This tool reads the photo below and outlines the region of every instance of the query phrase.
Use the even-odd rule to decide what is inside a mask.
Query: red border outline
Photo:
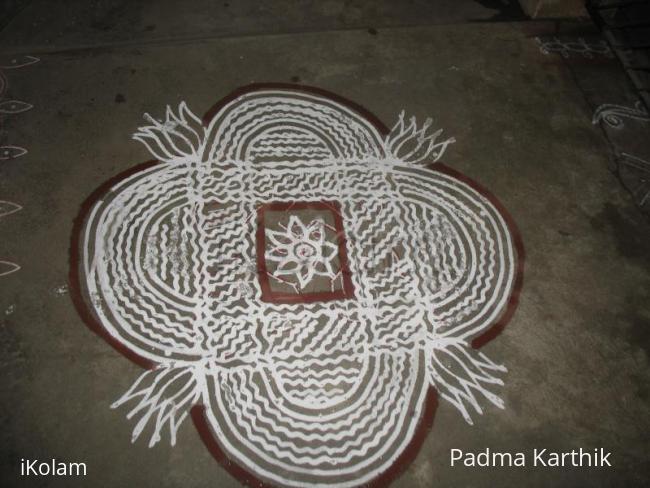
[[[295,201],[293,202],[274,202],[260,206],[257,211],[257,227],[256,236],[258,280],[262,290],[262,301],[273,303],[282,303],[286,304],[297,303],[310,303],[322,301],[342,300],[354,298],[354,289],[351,278],[351,273],[349,269],[348,258],[345,244],[346,242],[342,218],[340,214],[340,205],[334,201],[309,202]],[[338,251],[339,262],[343,280],[343,286],[340,290],[334,291],[306,293],[278,293],[272,291],[269,279],[264,253],[266,246],[265,228],[263,224],[265,211],[303,210],[304,209],[327,210],[333,215]]]
[[[484,332],[472,340],[471,344],[474,349],[479,349],[500,334],[511,319],[518,305],[521,292],[523,287],[525,254],[525,250],[519,229],[514,219],[502,203],[488,190],[480,184],[458,171],[440,162],[427,166],[431,169],[447,175],[459,180],[471,187],[487,199],[499,212],[503,218],[512,237],[517,256],[516,256],[514,280],[513,286],[506,306],[498,319]]]
[[[135,173],[156,165],[156,160],[137,165],[111,178],[94,191],[83,203],[79,213],[73,223],[70,251],[69,287],[72,301],[79,314],[89,328],[127,358],[144,368],[154,368],[155,363],[138,355],[119,342],[99,323],[86,303],[81,287],[80,247],[83,228],[90,209],[114,184]],[[511,234],[517,253],[515,280],[507,305],[499,319],[488,330],[471,341],[472,348],[479,349],[498,335],[510,321],[517,307],[523,283],[525,252],[520,232],[513,218],[498,199],[484,187],[465,175],[437,161],[427,167],[464,182],[490,201],[502,215]],[[307,92],[328,98],[356,112],[376,127],[380,134],[386,135],[391,131],[376,116],[362,106],[329,91],[305,85],[284,83],[255,83],[238,88],[211,107],[203,117],[203,124],[207,125],[226,104],[245,94],[270,89]],[[412,439],[391,466],[372,481],[363,485],[371,487],[383,487],[401,475],[415,459],[433,423],[438,403],[436,390],[429,385],[426,393],[424,407]],[[228,473],[245,485],[261,487],[270,487],[274,486],[259,479],[253,474],[229,459],[214,436],[206,417],[204,405],[196,405],[190,410],[194,425],[207,449]]]

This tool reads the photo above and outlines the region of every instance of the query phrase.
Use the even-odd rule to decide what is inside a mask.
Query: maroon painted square
[[[345,243],[346,239],[339,204],[332,201],[306,202],[293,202],[275,202],[264,205],[258,209],[257,218],[256,249],[258,277],[261,287],[263,301],[275,303],[311,303],[354,298],[353,288]]]

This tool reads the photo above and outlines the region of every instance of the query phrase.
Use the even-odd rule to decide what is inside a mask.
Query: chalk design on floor
[[[0,115],[6,116],[19,114],[27,111],[33,108],[33,105],[23,101],[12,99],[5,99],[9,84],[5,71],[10,70],[19,69],[37,63],[40,59],[33,56],[23,55],[21,56],[14,56],[9,59],[0,59]],[[14,159],[22,156],[28,152],[26,148],[14,145],[0,145],[0,160],[5,160]]]
[[[627,189],[631,192],[638,205],[643,209],[650,204],[650,162],[639,157],[622,151],[617,159],[619,176]]]
[[[406,458],[436,407],[432,387],[471,424],[487,403],[505,408],[496,392],[507,369],[471,346],[513,309],[521,282],[519,236],[493,199],[445,166],[435,165],[452,141],[402,113],[391,131],[363,111],[317,90],[276,87],[254,87],[224,101],[205,124],[182,102],[177,111],[168,108],[163,121],[146,115],[147,124],[133,135],[159,160],[115,182],[86,209],[78,238],[81,290],[96,319],[116,344],[152,364],[112,407],[129,406],[128,418],[136,420],[133,441],[147,429],[151,447],[167,434],[175,445],[177,431],[193,405],[204,405],[204,425],[227,458],[257,479],[287,486],[355,486],[392,475],[397,460]],[[288,285],[274,278],[293,279]]]
[[[594,125],[602,121],[612,128],[619,129],[624,127],[624,118],[629,118],[644,121],[650,121],[650,115],[642,101],[636,101],[634,107],[631,107],[614,104],[604,104],[599,106],[596,110],[591,121]]]
[[[586,58],[593,58],[595,54],[604,56],[612,59],[614,56],[609,46],[605,40],[601,40],[587,41],[583,38],[571,39],[572,40],[557,38],[559,37],[546,38],[536,37],[536,40],[542,53],[546,55],[553,53],[559,53],[565,58],[569,58],[571,53],[579,54]]]
[[[325,241],[326,223],[321,219],[313,220],[307,224],[303,223],[299,217],[291,216],[288,225],[284,226],[282,231],[265,230],[266,237],[271,241],[271,248],[265,252],[265,260],[278,262],[277,269],[270,275],[275,279],[283,282],[287,279],[296,278],[297,282],[289,281],[296,292],[305,289],[317,275],[328,277],[333,281],[340,272],[334,271],[332,263],[338,253],[338,246],[333,243]],[[329,229],[335,231],[333,227]]]
[[[21,269],[20,266],[14,263],[8,261],[2,260],[0,260],[0,277],[8,275],[13,273]]]
[[[0,220],[8,216],[20,211],[23,207],[16,203],[8,201],[0,200]],[[20,270],[20,266],[18,264],[8,261],[0,259],[0,277],[8,275]]]
[[[17,100],[8,100],[0,103],[0,114],[11,115],[18,114],[29,110],[34,107],[31,104]]]
[[[8,70],[18,69],[38,62],[40,59],[33,56],[14,56],[8,60],[0,60],[0,116],[4,117],[11,116],[25,112],[33,108],[33,105],[23,101],[12,99],[5,99],[9,85],[7,77],[5,73]],[[9,144],[2,144],[0,147],[0,161],[5,161],[18,158],[28,152],[26,148],[20,146]],[[22,206],[12,202],[0,200],[0,219],[21,210]],[[10,261],[0,260],[0,277],[11,274],[21,269],[19,265]],[[4,131],[4,119],[0,123],[0,130]],[[4,140],[4,133],[0,139]]]
[[[13,202],[0,200],[0,218],[5,217],[12,214],[22,210],[22,206]]]
[[[23,207],[16,203],[8,201],[0,200],[0,220],[8,216],[20,211]],[[19,265],[15,263],[8,261],[0,259],[0,277],[8,275],[13,273],[21,269]]]
[[[6,160],[15,159],[27,153],[27,149],[19,146],[9,145],[0,146],[0,160]]]

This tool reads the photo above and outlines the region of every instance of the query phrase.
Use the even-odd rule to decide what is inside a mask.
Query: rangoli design
[[[9,83],[5,71],[18,69],[35,64],[41,60],[33,56],[24,55],[22,56],[14,56],[10,58],[0,58],[0,162],[8,161],[22,156],[27,153],[27,149],[23,147],[11,144],[5,144],[5,118],[29,111],[33,108],[32,104],[19,100],[7,97]],[[0,200],[0,220],[5,217],[19,211],[23,208],[20,204],[13,202],[4,200]],[[0,277],[9,275],[21,269],[21,265],[0,258]]]
[[[537,37],[536,40],[542,53],[546,55],[553,53],[559,53],[565,58],[569,58],[571,53],[579,54],[586,58],[593,58],[595,54],[604,56],[612,59],[614,56],[607,42],[603,39],[593,39],[588,41],[583,38],[562,39],[555,36],[552,37]]]
[[[37,63],[41,60],[37,57],[26,55],[21,56],[14,56],[10,58],[0,58],[0,117],[10,116],[22,113],[30,110],[34,107],[32,104],[16,99],[8,99],[6,96],[9,86],[8,78],[5,74],[6,71],[19,69]],[[0,146],[0,161],[14,159],[24,155],[28,152],[26,148],[11,144],[5,144],[3,142]]]
[[[602,121],[606,123],[610,127],[616,129],[620,129],[624,127],[624,118],[629,118],[645,122],[650,120],[650,114],[641,100],[637,100],[634,107],[630,107],[616,104],[601,104],[596,110],[592,118],[592,124],[597,124]]]
[[[512,221],[496,199],[467,178],[437,162],[452,141],[402,113],[391,131],[361,107],[319,89],[280,85],[257,85],[241,89],[215,106],[202,121],[183,102],[176,112],[169,107],[163,121],[152,118],[133,135],[157,158],[108,182],[90,197],[77,222],[72,251],[72,277],[81,313],[108,341],[147,368],[113,407],[125,406],[134,424],[133,440],[146,432],[150,447],[167,435],[174,445],[180,424],[190,414],[207,446],[232,473],[244,479],[285,486],[349,486],[388,481],[417,453],[440,397],[454,406],[468,423],[488,404],[505,407],[496,392],[506,369],[476,349],[498,333],[512,315],[522,281],[523,248]]]

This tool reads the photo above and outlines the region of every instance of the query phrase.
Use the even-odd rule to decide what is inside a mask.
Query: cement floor
[[[88,22],[90,9],[79,2],[51,12],[44,2],[32,2],[0,33],[4,54],[32,54],[42,61],[8,73],[11,96],[35,105],[31,111],[3,120],[3,142],[27,147],[29,154],[0,163],[0,199],[21,203],[24,209],[0,221],[0,254],[23,268],[0,279],[1,486],[51,486],[234,487],[239,485],[208,453],[189,421],[182,425],[176,447],[130,443],[132,425],[108,406],[131,385],[139,370],[85,327],[66,292],[70,233],[81,202],[106,179],[150,157],[131,137],[144,112],[162,114],[165,106],[185,100],[199,114],[239,85],[262,81],[300,82],[333,91],[359,103],[390,124],[403,108],[420,117],[430,116],[458,141],[448,151],[444,162],[482,183],[502,200],[520,227],[527,253],[524,290],[514,320],[484,351],[510,369],[502,393],[507,409],[488,408],[472,428],[443,401],[418,457],[393,486],[644,486],[650,479],[647,436],[650,426],[650,245],[650,225],[608,169],[607,147],[599,130],[591,124],[591,109],[564,60],[541,53],[533,35],[557,27],[545,22],[464,22],[469,19],[487,19],[499,13],[468,1],[463,16],[448,2],[440,2],[449,22],[441,21],[420,2],[401,19],[380,24],[394,7],[383,1],[371,17],[330,1],[313,8],[332,10],[305,23],[293,20],[296,11],[283,5],[270,17],[248,5],[224,18],[202,2],[177,17],[151,9],[147,16],[127,2],[113,2],[114,23],[99,19],[95,28]],[[450,468],[450,448],[477,451],[488,447],[495,451],[563,450],[603,448],[612,453],[613,468]],[[88,463],[87,478],[20,478],[20,458],[54,458]],[[153,35],[165,23],[164,36]]]

